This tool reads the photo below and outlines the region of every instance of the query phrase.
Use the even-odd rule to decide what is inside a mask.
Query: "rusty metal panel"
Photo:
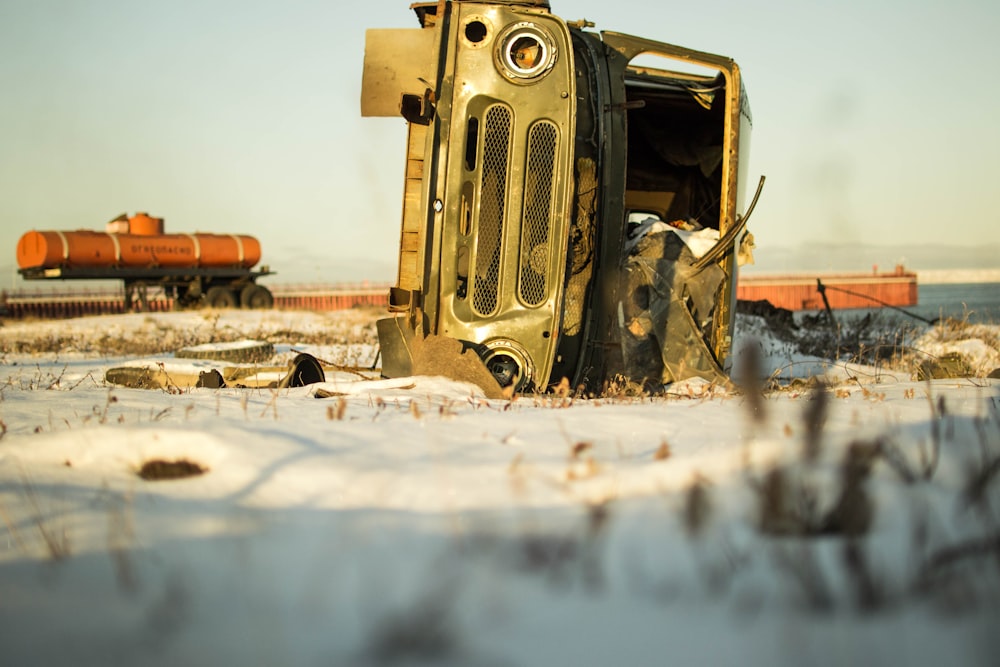
[[[825,307],[818,288],[817,279],[825,286],[831,309],[871,308],[883,305],[896,307],[917,305],[917,286],[915,274],[909,273],[894,274],[828,274],[773,276],[749,276],[741,278],[737,291],[739,300],[751,301],[766,300],[776,307],[792,310],[816,310]]]

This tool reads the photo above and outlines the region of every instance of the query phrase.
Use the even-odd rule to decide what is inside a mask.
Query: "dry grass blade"
[[[50,558],[55,561],[62,561],[70,556],[70,547],[68,535],[65,530],[52,525],[44,516],[40,508],[36,491],[27,476],[22,469],[21,477],[26,496],[33,512],[35,524],[46,546]]]
[[[857,540],[850,539],[845,541],[843,551],[843,560],[845,569],[853,586],[858,606],[861,610],[868,612],[874,611],[883,607],[886,599],[886,593],[881,582],[885,581],[873,574],[869,557],[863,543]]]
[[[23,552],[25,549],[25,545],[22,539],[15,523],[11,519],[4,506],[0,503],[0,517],[2,517],[9,533],[13,539],[19,550]]]
[[[653,455],[653,459],[657,461],[661,461],[669,459],[673,453],[669,443],[663,440]]]
[[[808,543],[802,542],[794,551],[789,547],[778,547],[774,553],[779,566],[783,572],[787,572],[797,584],[805,597],[807,608],[817,612],[829,612],[835,607],[835,598],[830,584],[826,577],[813,549]]]
[[[879,444],[855,442],[850,445],[841,468],[841,488],[839,497],[835,505],[824,518],[822,524],[822,532],[855,537],[866,534],[870,528],[875,510],[875,506],[866,487],[872,467],[880,452]]]
[[[113,561],[117,580],[120,587],[126,591],[135,591],[138,587],[138,582],[133,564],[129,554],[130,547],[134,541],[135,535],[134,524],[131,509],[131,499],[126,497],[115,497],[108,510],[108,549]]]
[[[386,616],[376,626],[368,642],[368,653],[378,664],[392,664],[416,662],[422,664],[429,664],[452,657],[459,649],[459,638],[456,626],[454,593],[447,587],[441,586],[425,593],[409,607]]]
[[[966,474],[966,482],[963,491],[963,499],[968,507],[977,507],[984,510],[988,509],[987,500],[987,490],[994,480],[1000,477],[1000,456],[996,456],[991,460],[986,461],[976,466],[970,466]]]
[[[341,421],[345,418],[347,405],[346,399],[342,396],[339,396],[335,405],[331,405],[327,407],[327,419]]]
[[[745,396],[748,410],[753,421],[758,424],[763,423],[766,419],[764,395],[765,376],[760,343],[756,341],[750,341],[742,349],[737,361],[738,363],[735,374],[738,379],[738,386]]]
[[[804,430],[803,453],[803,460],[810,463],[816,462],[820,457],[822,445],[822,433],[828,417],[829,393],[826,385],[821,380],[815,386],[810,394],[809,400],[803,414]]]
[[[683,524],[689,537],[697,538],[704,534],[713,512],[712,503],[709,491],[710,481],[698,473],[687,488],[683,510]]]

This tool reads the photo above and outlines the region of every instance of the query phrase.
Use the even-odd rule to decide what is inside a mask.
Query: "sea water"
[[[885,321],[909,322],[919,326],[921,322],[930,323],[946,318],[977,324],[1000,325],[1000,283],[965,283],[943,284],[918,284],[918,305],[899,307],[882,307],[866,309],[839,309],[833,311],[835,318],[847,320],[862,317],[867,314],[876,314]],[[814,315],[822,311],[801,311],[799,319]]]
[[[927,319],[948,318],[959,320],[966,320],[971,323],[1000,324],[1000,283],[960,283],[958,284],[918,284],[918,305],[903,309]]]

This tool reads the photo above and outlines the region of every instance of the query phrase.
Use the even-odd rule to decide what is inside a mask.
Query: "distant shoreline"
[[[926,270],[916,271],[918,284],[952,284],[975,283],[1000,283],[1000,269],[945,269],[941,270]]]

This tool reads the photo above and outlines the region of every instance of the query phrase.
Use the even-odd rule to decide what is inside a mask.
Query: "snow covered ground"
[[[377,379],[371,311],[314,312],[132,314],[57,322],[5,323],[0,329],[0,638],[2,664],[295,665],[417,664],[500,665],[758,664],[763,665],[993,665],[1000,650],[1000,381],[985,377],[998,363],[998,327],[982,326],[971,338],[937,328],[912,341],[927,358],[961,351],[976,377],[917,382],[903,365],[860,366],[805,358],[754,318],[741,319],[741,343],[764,352],[758,375],[776,378],[762,394],[684,383],[666,396],[520,396],[511,401],[485,400],[477,389],[438,378]],[[348,369],[327,371],[327,383],[298,388],[127,388],[106,383],[106,370],[142,360],[176,375],[212,367],[212,361],[179,359],[166,352],[186,346],[248,339],[273,342],[279,367],[301,350]],[[139,476],[156,466],[195,474],[167,481]],[[805,378],[825,373],[826,391]]]

